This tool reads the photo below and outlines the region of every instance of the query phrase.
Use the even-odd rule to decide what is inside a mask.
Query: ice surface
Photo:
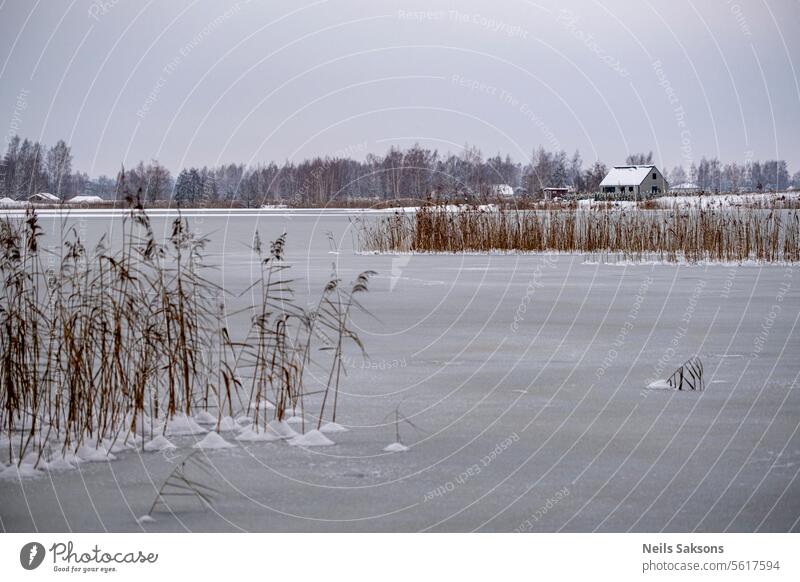
[[[324,424],[323,424],[319,430],[323,433],[334,433],[347,432],[349,429],[342,425],[334,422],[329,422]]]
[[[800,514],[797,365],[800,339],[793,322],[800,309],[796,266],[585,264],[585,255],[410,256],[402,266],[390,255],[356,255],[352,253],[350,212],[298,212],[268,216],[244,212],[226,215],[186,210],[188,221],[203,216],[202,232],[212,233],[205,261],[220,268],[211,274],[233,289],[248,288],[258,264],[245,252],[257,228],[265,241],[287,230],[287,256],[299,301],[314,303],[332,268],[326,231],[332,232],[342,253],[335,259],[343,285],[368,268],[389,276],[394,265],[401,273],[392,290],[390,277],[371,279],[369,292],[358,297],[371,314],[356,313],[354,323],[370,357],[348,348],[336,415],[352,430],[335,434],[336,447],[294,447],[282,442],[240,445],[209,457],[224,489],[212,510],[160,515],[147,531],[513,531],[529,519],[534,531],[798,531]],[[20,483],[15,471],[0,482],[0,515],[5,532],[141,531],[134,518],[148,512],[155,490],[200,437],[169,436],[178,449],[173,455],[122,453],[111,463],[82,463],[79,470],[53,471]],[[688,357],[701,356],[709,382],[703,392],[646,389],[651,378],[665,378]],[[86,218],[86,247],[91,248],[103,230],[120,237],[120,219],[99,212]],[[410,454],[386,454],[381,449],[395,437],[394,411],[398,410],[420,429],[400,422],[401,441],[415,443]],[[322,390],[328,378],[323,352],[309,369],[308,391]],[[61,230],[58,219],[43,217],[44,245]],[[227,322],[237,338],[251,321],[245,312]],[[319,418],[321,395],[304,400],[308,418]],[[154,233],[168,233],[170,216],[152,218]],[[249,305],[250,296],[227,298],[231,312]],[[260,411],[259,427],[267,416],[271,435],[277,428],[273,412]],[[332,394],[326,405],[322,424],[332,419]],[[247,409],[247,392],[234,417]],[[774,304],[782,306],[778,317],[769,315]]]
[[[269,431],[257,431],[251,428],[245,428],[236,435],[235,439],[244,442],[271,442],[281,440],[281,437],[277,436],[273,433]]]

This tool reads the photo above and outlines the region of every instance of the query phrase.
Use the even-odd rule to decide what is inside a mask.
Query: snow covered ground
[[[55,470],[20,480],[7,468],[0,482],[0,527],[5,531],[419,531],[755,531],[800,531],[800,393],[797,389],[800,303],[796,268],[784,266],[605,264],[567,255],[360,255],[352,252],[350,212],[189,212],[191,224],[211,237],[208,262],[219,266],[214,276],[229,289],[246,289],[257,269],[247,250],[257,227],[263,241],[288,231],[288,252],[299,297],[315,298],[334,261],[345,283],[367,268],[378,272],[362,302],[373,314],[356,317],[370,359],[350,351],[337,423],[350,430],[324,430],[304,439],[236,439],[245,429],[208,436],[215,426],[201,417],[202,434],[171,434],[151,452],[129,449],[113,450],[114,461],[83,462],[74,470]],[[219,496],[210,510],[187,503],[143,521],[159,486],[180,461],[195,450],[212,464]],[[705,367],[705,392],[647,389],[692,355],[699,355]],[[72,214],[76,227],[88,246],[106,230],[119,237],[120,215],[101,211]],[[58,218],[45,215],[46,245],[61,230]],[[169,212],[153,214],[156,232],[168,233]],[[246,297],[231,298],[230,311],[248,302]],[[398,447],[396,412],[414,423],[401,422]],[[336,242],[334,255],[326,235],[330,230]]]
[[[733,208],[746,206],[767,207],[775,203],[796,203],[800,197],[800,192],[779,192],[777,193],[749,193],[736,195],[730,194],[705,194],[701,196],[696,195],[662,196],[652,200],[659,208],[670,209],[675,207],[684,208]],[[638,204],[634,201],[618,201],[608,202],[585,199],[578,202],[580,207],[590,207],[611,204],[616,207],[627,208],[633,208]]]
[[[796,202],[800,196],[799,192],[780,192],[778,193],[751,193],[735,195],[727,194],[721,194],[697,196],[667,196],[655,199],[661,208],[670,208],[676,206],[683,208],[694,207],[713,208],[751,206],[768,206],[774,203],[789,202]]]

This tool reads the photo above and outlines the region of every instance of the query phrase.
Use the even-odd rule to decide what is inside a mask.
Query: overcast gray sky
[[[661,166],[688,165],[703,155],[719,157],[722,161],[785,158],[792,172],[800,170],[800,4],[795,0],[769,2],[713,0],[558,2],[552,0],[458,1],[313,1],[225,2],[218,0],[81,0],[65,1],[0,0],[0,122],[5,141],[13,132],[51,144],[62,137],[73,147],[73,167],[93,174],[114,174],[120,165],[156,158],[174,171],[182,166],[294,159],[342,152],[361,159],[367,152],[383,153],[392,144],[406,146],[415,143],[457,152],[467,141],[487,155],[502,152],[524,161],[536,145],[581,152],[585,162],[621,163],[628,152],[653,150]]]

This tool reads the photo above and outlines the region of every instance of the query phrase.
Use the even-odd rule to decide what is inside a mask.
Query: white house
[[[611,169],[600,184],[602,193],[630,197],[635,199],[667,193],[669,184],[655,165],[627,165],[625,166],[616,166]]]
[[[67,204],[88,204],[86,205],[104,203],[105,201],[104,199],[98,196],[94,195],[78,195],[73,197],[66,201]]]
[[[17,201],[7,197],[2,197],[4,198],[0,198],[0,207],[24,207],[26,203]]]
[[[489,189],[490,195],[497,197],[514,197],[514,188],[507,184],[492,184]]]

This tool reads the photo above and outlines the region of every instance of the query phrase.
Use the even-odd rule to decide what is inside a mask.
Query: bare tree
[[[47,153],[46,165],[49,188],[51,192],[63,200],[67,192],[71,171],[72,157],[70,149],[63,140],[59,140]]]

